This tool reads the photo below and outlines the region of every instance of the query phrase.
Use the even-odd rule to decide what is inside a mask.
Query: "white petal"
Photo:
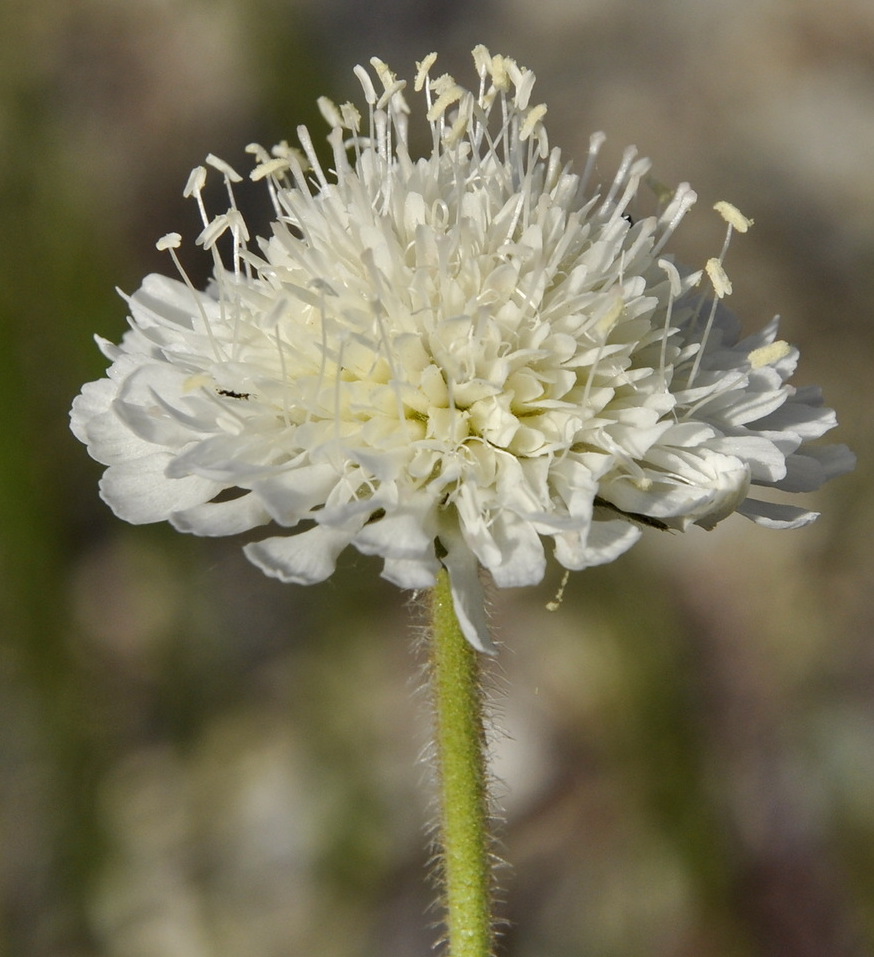
[[[174,457],[167,470],[168,477],[179,478],[190,475],[199,475],[224,485],[248,485],[276,469],[269,461],[276,454],[268,435],[243,433],[214,435],[200,441],[195,441],[182,453]]]
[[[271,518],[255,495],[250,492],[244,495],[225,502],[208,502],[175,512],[170,515],[170,522],[179,531],[205,536],[234,535],[269,522]]]
[[[837,425],[837,418],[834,411],[823,406],[821,392],[815,388],[800,389],[778,409],[754,424],[757,431],[784,431],[793,432],[805,440],[817,438]]]
[[[74,399],[70,414],[70,426],[73,433],[78,440],[85,444],[90,444],[91,439],[88,435],[88,426],[92,419],[107,412],[117,393],[117,385],[106,378],[84,385],[79,395]]]
[[[501,553],[501,563],[488,567],[498,587],[516,587],[536,584],[542,581],[546,566],[546,558],[540,537],[530,522],[511,514],[499,513],[493,525],[492,531]]]
[[[105,465],[119,464],[153,454],[156,450],[154,445],[136,436],[118,417],[114,410],[97,411],[106,395],[115,392],[115,385],[106,379],[85,386],[80,396],[74,401],[71,413],[71,427],[77,438],[86,443],[90,455],[99,462]]]
[[[764,527],[778,529],[786,529],[803,527],[816,520],[819,516],[818,512],[809,511],[799,507],[760,501],[751,499],[747,499],[738,507],[737,511],[754,522]]]
[[[739,436],[727,436],[707,442],[708,447],[727,455],[732,456],[747,463],[753,481],[774,482],[782,479],[786,472],[786,457],[769,439],[754,435],[741,435]]]
[[[771,415],[787,401],[788,394],[785,388],[768,391],[748,391],[744,392],[733,390],[715,399],[702,408],[701,417],[704,421],[710,421],[735,427],[752,423]]]
[[[433,543],[430,554],[408,559],[386,558],[384,564],[381,576],[402,588],[413,589],[431,588],[434,584],[441,565],[434,552]]]
[[[656,447],[647,457],[651,466],[641,478],[623,475],[602,484],[601,496],[624,512],[645,515],[665,521],[677,528],[684,529],[693,522],[709,528],[734,510],[746,495],[750,482],[748,466],[740,459],[705,448],[677,450]]]
[[[223,486],[199,476],[190,476],[179,479],[167,479],[165,472],[171,457],[167,452],[159,451],[150,455],[111,465],[100,480],[100,495],[117,516],[134,524],[140,524],[167,520],[174,512],[207,502],[223,490]]]
[[[292,535],[272,537],[259,542],[246,545],[243,550],[249,560],[267,574],[284,582],[308,585],[323,581],[333,574],[338,556],[347,546],[354,533],[347,530],[316,526],[310,530]]]
[[[147,442],[171,448],[180,448],[199,437],[198,432],[192,432],[190,417],[183,413],[177,417],[172,414],[173,405],[181,400],[187,373],[167,363],[144,365],[126,379],[113,406],[119,417],[132,432]],[[214,428],[213,422],[195,423],[205,431]],[[184,417],[186,424],[181,423]]]
[[[777,488],[791,492],[804,492],[818,489],[822,484],[830,479],[848,473],[856,466],[856,458],[846,445],[828,445],[824,446],[805,446],[803,452],[796,453],[787,457],[787,476],[773,485]]]
[[[611,562],[621,555],[637,542],[641,535],[641,529],[625,521],[617,520],[593,522],[586,541],[586,558],[588,566],[595,566]]]
[[[598,489],[597,476],[583,462],[576,462],[569,456],[553,467],[551,475],[552,484],[561,497],[570,516],[587,525],[592,519],[592,504]],[[603,456],[600,465],[602,472],[609,462],[609,457]]]
[[[462,534],[467,547],[486,568],[500,563],[502,559],[501,552],[487,524],[479,489],[470,484],[462,484],[456,499],[456,507]]]
[[[170,324],[187,329],[193,329],[192,317],[198,313],[198,305],[213,302],[205,293],[195,293],[182,282],[159,274],[151,274],[146,276],[139,290],[130,297],[130,304],[133,316],[137,323],[145,326]]]
[[[485,595],[480,579],[479,563],[459,533],[441,530],[440,541],[448,553],[441,559],[449,574],[455,613],[464,636],[477,650],[490,654],[496,654],[497,650],[491,638],[485,607]]]
[[[557,560],[562,566],[569,570],[580,570],[588,566],[585,548],[585,539],[587,535],[588,529],[584,529],[565,531],[554,535],[555,548],[554,553]]]
[[[333,489],[341,478],[334,467],[326,464],[320,464],[284,469],[252,483],[252,488],[276,522],[285,526],[293,526],[310,513],[315,506],[324,504]]]
[[[581,570],[585,568],[610,562],[621,555],[637,542],[641,535],[641,529],[629,522],[621,520],[608,520],[606,521],[595,521],[578,532],[566,532],[555,535],[555,555],[560,564],[569,570]]]
[[[436,522],[430,514],[430,504],[424,497],[422,502],[414,506],[401,507],[388,513],[384,517],[366,524],[356,536],[353,542],[356,548],[364,554],[374,554],[395,559],[411,559],[433,550],[433,544],[436,532]]]

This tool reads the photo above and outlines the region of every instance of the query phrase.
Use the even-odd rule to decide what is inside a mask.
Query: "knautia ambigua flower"
[[[549,551],[569,571],[612,561],[638,540],[642,526],[711,528],[734,510],[767,527],[796,527],[816,518],[810,510],[756,499],[752,486],[803,492],[852,467],[852,455],[842,446],[808,446],[836,423],[816,389],[788,386],[798,352],[776,337],[776,323],[745,339],[721,301],[732,289],[720,255],[695,272],[675,264],[666,245],[696,196],[684,183],[649,214],[638,208],[650,165],[629,148],[613,178],[599,185],[600,133],[591,138],[586,166],[576,174],[547,140],[544,105],[532,105],[533,73],[478,46],[473,55],[480,82],[475,93],[432,71],[434,54],[419,64],[414,86],[427,121],[415,127],[405,82],[374,58],[372,75],[358,67],[366,108],[319,101],[330,130],[333,170],[325,171],[305,127],[298,130],[299,147],[250,148],[276,211],[271,236],[253,241],[231,191],[239,175],[212,155],[206,164],[228,184],[229,208],[211,218],[201,197],[207,167],[195,168],[185,190],[200,206],[204,229],[197,241],[214,256],[214,282],[202,293],[187,280],[151,275],[130,298],[131,327],[119,346],[98,340],[111,365],[107,378],[86,385],[72,408],[72,429],[106,468],[101,494],[119,516],[134,523],[168,520],[181,531],[220,536],[272,525],[271,535],[244,547],[248,557],[268,574],[289,582],[314,583],[329,577],[346,546],[384,558],[383,576],[407,589],[430,587],[442,563],[449,571],[457,613],[467,638],[480,649],[491,648],[478,575],[483,567],[502,588],[540,582]],[[721,204],[728,235],[751,224],[732,205]],[[410,154],[410,141],[430,131],[430,149],[419,159]],[[174,257],[180,237],[172,233],[158,243]]]

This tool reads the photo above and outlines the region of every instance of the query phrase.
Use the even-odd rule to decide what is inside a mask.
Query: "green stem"
[[[436,717],[436,743],[440,780],[440,833],[443,889],[450,957],[491,957],[493,942],[491,908],[492,881],[489,850],[489,814],[482,693],[480,679],[478,653],[463,636],[455,614],[447,571],[442,570],[432,593],[431,683]]]

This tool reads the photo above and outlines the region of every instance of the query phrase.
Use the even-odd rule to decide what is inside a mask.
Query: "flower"
[[[405,84],[378,59],[371,60],[377,80],[356,67],[368,110],[365,124],[355,105],[318,101],[329,126],[334,171],[325,173],[306,127],[297,130],[300,147],[250,148],[277,215],[269,237],[253,243],[232,191],[241,176],[214,155],[206,163],[228,186],[229,208],[211,219],[201,198],[207,167],[195,168],[184,191],[199,204],[204,229],[198,241],[214,258],[214,281],[203,293],[194,288],[177,259],[178,233],[159,241],[178,265],[181,281],[151,274],[130,298],[131,327],[119,346],[97,339],[111,365],[105,378],[86,385],[71,410],[72,430],[106,468],[100,493],[119,517],[135,523],[169,520],[179,531],[224,536],[271,524],[280,532],[244,547],[251,562],[284,582],[315,583],[332,575],[338,555],[349,545],[384,559],[383,576],[406,589],[428,588],[445,565],[463,631],[476,648],[492,650],[478,572],[485,567],[499,587],[534,585],[544,576],[548,538],[558,562],[570,571],[612,561],[638,540],[642,526],[710,528],[735,510],[766,527],[796,527],[814,520],[816,512],[749,497],[753,485],[804,492],[853,467],[846,447],[808,445],[837,423],[816,389],[787,385],[799,354],[777,336],[776,322],[745,339],[722,301],[732,290],[723,262],[732,231],[745,232],[751,222],[727,202],[716,205],[727,224],[726,245],[700,272],[676,265],[664,246],[697,197],[684,183],[647,216],[635,208],[650,165],[630,147],[607,187],[592,185],[603,134],[592,136],[585,170],[578,176],[548,144],[543,105],[530,105],[534,74],[480,46],[473,51],[480,87],[472,93],[449,76],[431,77],[434,53],[419,64],[414,89],[424,96],[432,146],[421,159],[411,157]]]

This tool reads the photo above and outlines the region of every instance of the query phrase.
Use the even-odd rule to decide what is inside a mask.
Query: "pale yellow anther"
[[[227,212],[216,216],[208,223],[197,238],[196,243],[202,246],[206,249],[212,248],[228,228],[230,224]]]
[[[460,104],[457,117],[454,122],[449,132],[444,138],[444,142],[447,147],[453,147],[461,140],[468,131],[473,115],[474,97],[469,91],[465,91]]]
[[[669,260],[661,258],[657,261],[657,265],[666,273],[671,289],[671,296],[676,299],[681,295],[682,289],[682,284],[679,272],[674,263]]]
[[[525,119],[520,132],[520,141],[526,141],[530,136],[536,126],[540,123],[547,112],[547,108],[546,104],[541,104],[532,108],[529,111]]]
[[[205,185],[207,172],[204,166],[197,166],[191,172],[182,194],[186,199],[195,194],[199,194]]]
[[[406,88],[407,82],[404,80],[399,80],[394,72],[382,61],[378,57],[373,57],[370,62],[384,88],[384,92],[380,97],[377,103],[378,108],[383,108],[398,94]]]
[[[375,105],[378,98],[370,76],[364,67],[359,64],[354,67],[353,72],[361,85],[366,101],[371,106]]]
[[[523,110],[527,109],[536,78],[533,72],[525,68],[519,68],[509,72],[516,88],[516,92],[514,96],[514,102],[519,110]]]
[[[396,75],[390,69],[386,63],[377,57],[372,57],[370,63],[377,75],[385,90],[388,90],[396,81]]]
[[[350,102],[346,102],[340,106],[341,115],[344,127],[352,132],[356,133],[360,130],[361,115],[356,106]]]
[[[261,145],[257,143],[250,143],[245,148],[245,152],[251,155],[253,155],[258,163],[264,163],[269,161],[270,155],[266,149]]]
[[[779,340],[754,350],[747,356],[752,369],[758,369],[768,365],[772,365],[782,359],[790,353],[792,348],[789,343],[783,340]]]
[[[713,207],[732,228],[741,233],[746,233],[750,226],[754,224],[753,220],[745,216],[733,205],[725,201],[719,201]]]
[[[329,125],[333,128],[342,126],[342,118],[339,110],[334,102],[329,98],[325,96],[320,96],[317,100],[317,104],[322,116]]]
[[[437,100],[432,106],[427,115],[427,120],[432,123],[441,118],[449,106],[461,99],[465,92],[463,88],[456,83],[439,96]]]
[[[451,74],[445,73],[438,76],[431,81],[431,89],[433,94],[437,97],[441,96],[445,92],[455,86],[456,82],[454,78]]]
[[[248,227],[244,217],[240,210],[235,207],[227,211],[227,226],[232,232],[237,239],[247,243],[250,238]]]
[[[430,70],[438,56],[436,52],[432,52],[425,57],[421,62],[417,61],[417,73],[414,84],[414,89],[417,93],[422,90],[428,77]]]
[[[505,92],[509,91],[511,86],[511,82],[505,59],[502,55],[495,55],[491,61],[491,73],[494,86],[500,91]]]
[[[716,258],[712,258],[705,264],[705,270],[712,284],[717,297],[720,299],[732,293],[732,285],[720,261]]]
[[[491,72],[492,57],[488,49],[485,45],[479,44],[473,49],[472,53],[477,73],[482,79]]]
[[[160,251],[164,251],[168,249],[173,249],[178,248],[181,244],[181,234],[174,232],[166,234],[157,241],[156,248]]]
[[[224,175],[232,182],[242,182],[242,176],[235,171],[227,162],[211,153],[206,158],[206,163]]]
[[[307,171],[310,167],[309,161],[303,152],[297,147],[289,145],[288,142],[283,140],[272,148],[271,153],[278,159],[283,159],[290,169],[295,165],[302,171]]]
[[[403,80],[396,80],[392,85],[388,87],[377,102],[377,107],[383,109],[394,100],[392,107],[394,111],[409,112],[408,108],[402,96],[400,95],[407,85],[407,81]]]
[[[506,72],[510,86],[518,89],[519,85],[522,81],[522,72],[514,58],[507,57],[503,57],[503,67]]]
[[[250,178],[254,183],[268,177],[273,176],[286,171],[289,169],[289,163],[287,159],[281,158],[274,158],[266,160],[255,167],[250,174]]]

